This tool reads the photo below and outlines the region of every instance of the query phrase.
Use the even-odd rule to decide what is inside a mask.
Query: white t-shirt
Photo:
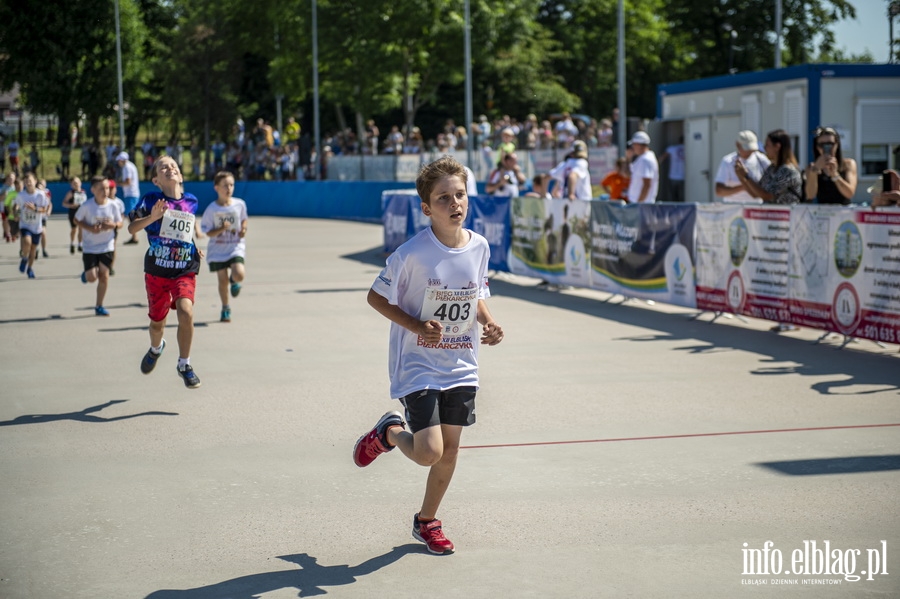
[[[23,189],[16,196],[14,202],[18,206],[19,214],[19,222],[20,228],[34,234],[43,233],[43,220],[47,213],[42,213],[26,208],[24,204],[31,203],[37,208],[48,207],[50,202],[45,192],[40,189],[36,189],[34,193],[30,194]]]
[[[685,165],[684,144],[677,144],[667,147],[665,151],[668,155],[669,167],[669,180],[683,181],[685,177]]]
[[[234,257],[246,257],[246,251],[245,240],[238,235],[243,222],[247,220],[247,212],[246,203],[241,199],[232,197],[229,206],[223,206],[215,202],[208,205],[203,214],[200,225],[202,232],[207,233],[211,230],[221,228],[225,223],[229,223],[229,229],[218,235],[209,239],[206,258],[208,263],[225,262]]]
[[[721,162],[715,178],[715,183],[721,183],[727,187],[734,187],[742,185],[734,170],[734,164],[739,157],[736,151],[724,156]],[[748,177],[755,181],[759,182],[763,174],[771,163],[767,156],[759,151],[754,151],[747,159],[742,161],[747,169]],[[720,199],[724,202],[733,203],[762,203],[761,199],[755,197],[745,190],[734,194]]]
[[[140,197],[139,177],[137,169],[133,162],[126,160],[122,168],[122,181],[129,180],[128,184],[122,183],[122,189],[123,197],[128,198],[135,198]]]
[[[503,185],[495,190],[491,195],[498,197],[519,197],[520,193],[516,174],[514,170],[495,169],[490,178],[489,183],[494,184],[498,183],[502,180],[504,176],[508,176],[511,182]]]
[[[117,203],[108,199],[103,205],[98,205],[93,197],[79,207],[75,215],[76,220],[92,225],[102,222],[119,223],[123,220],[122,210]],[[84,254],[100,254],[115,251],[115,230],[105,230],[97,232],[82,229],[83,245]]]
[[[657,159],[655,153],[648,149],[635,160],[631,166],[632,173],[628,193],[629,202],[633,203],[637,203],[640,197],[644,182],[643,179],[650,178],[651,182],[649,191],[643,203],[655,203],[659,184],[659,168]]]
[[[389,369],[391,384],[391,396],[398,399],[417,391],[428,389],[444,390],[461,386],[478,386],[477,356],[479,343],[479,330],[476,318],[478,300],[490,297],[487,275],[490,250],[485,238],[469,230],[470,242],[461,248],[449,248],[440,242],[429,226],[400,246],[387,260],[386,266],[372,285],[374,291],[407,313],[421,320],[439,320],[444,326],[444,334],[439,344],[426,344],[421,337],[392,322],[390,329]]]
[[[569,158],[560,163],[549,172],[550,176],[558,181],[564,188],[563,199],[567,198],[568,191],[566,187],[568,184],[568,177],[573,172],[577,173],[578,178],[574,192],[576,199],[583,200],[590,200],[592,197],[592,189],[588,161],[583,158]]]

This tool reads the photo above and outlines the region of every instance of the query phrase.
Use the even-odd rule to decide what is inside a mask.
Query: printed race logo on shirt
[[[167,209],[164,214],[160,228],[160,236],[171,239],[191,243],[195,220],[195,216],[191,213],[175,210]]]

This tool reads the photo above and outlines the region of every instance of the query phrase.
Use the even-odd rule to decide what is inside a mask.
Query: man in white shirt
[[[558,182],[554,189],[556,196],[569,200],[590,200],[593,195],[589,170],[587,145],[584,141],[578,140],[574,142],[572,152],[567,155],[565,160],[552,169],[549,175]]]
[[[637,131],[631,139],[632,151],[636,158],[631,166],[632,175],[628,191],[628,202],[633,203],[655,203],[659,184],[659,168],[657,159],[655,154],[649,147],[651,140],[648,134],[643,131]]]
[[[721,161],[715,180],[715,190],[716,196],[729,203],[762,203],[761,199],[750,194],[738,178],[734,169],[735,161],[740,160],[746,168],[749,177],[758,182],[761,178],[763,173],[771,163],[765,154],[759,151],[759,144],[756,136],[751,130],[740,131],[736,139],[736,152],[728,153]]]
[[[136,207],[140,198],[139,176],[137,168],[134,163],[129,160],[129,154],[123,150],[117,155],[116,159],[119,169],[119,177],[118,184],[122,189],[123,199],[125,206],[125,214],[129,215]],[[129,244],[137,244],[138,240],[136,236],[132,234],[132,238],[124,243]]]
[[[668,178],[669,180],[669,201],[674,202],[684,202],[685,154],[683,137],[679,137],[678,143],[667,147],[665,151],[659,158],[659,163],[662,164],[668,160],[669,164]]]

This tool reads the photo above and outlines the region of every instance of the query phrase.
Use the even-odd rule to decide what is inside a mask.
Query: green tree
[[[0,88],[10,89],[18,82],[25,103],[33,112],[57,115],[59,120],[59,144],[65,138],[69,123],[77,119],[80,111],[88,115],[90,135],[99,143],[99,119],[112,113],[117,101],[117,79],[113,4],[107,0],[81,0],[74,2],[55,0],[24,0],[15,6],[11,3],[0,3],[0,22],[4,23],[0,41]],[[141,47],[143,34],[137,5],[132,0],[120,0],[120,16],[124,79],[129,82],[138,79],[141,68]],[[76,30],[78,34],[65,35]]]

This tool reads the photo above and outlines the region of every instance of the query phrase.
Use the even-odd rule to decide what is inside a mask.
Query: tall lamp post
[[[894,61],[894,24],[894,20],[900,13],[900,0],[893,0],[888,7],[889,33],[889,43],[888,64],[892,64]]]
[[[117,68],[118,92],[118,110],[120,143],[120,151],[125,151],[124,114],[123,85],[120,26],[119,7],[119,1],[115,0],[115,20],[116,42]]]

